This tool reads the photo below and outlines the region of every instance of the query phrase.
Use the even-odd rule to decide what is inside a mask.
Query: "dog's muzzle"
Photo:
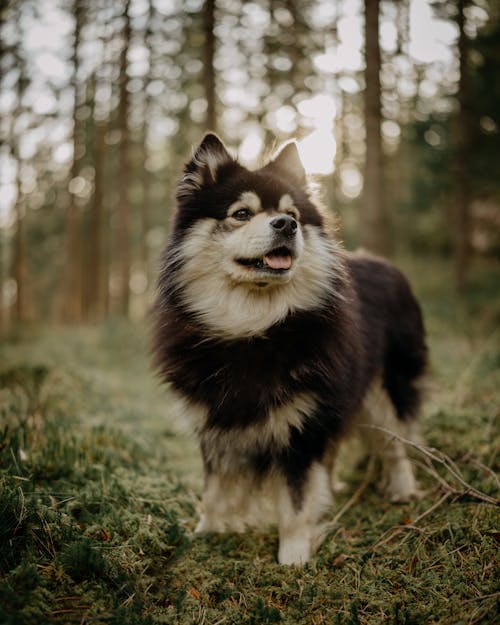
[[[258,257],[244,258],[236,258],[237,263],[262,275],[264,274],[277,276],[287,274],[292,267],[293,261],[295,257],[297,240],[298,223],[294,217],[290,215],[280,215],[269,221],[269,226],[272,232],[272,239],[268,251]]]

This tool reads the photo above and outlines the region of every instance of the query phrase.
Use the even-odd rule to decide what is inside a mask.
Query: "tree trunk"
[[[120,277],[119,311],[123,316],[128,316],[130,295],[129,287],[130,279],[130,267],[129,196],[130,165],[129,160],[129,139],[128,124],[129,110],[128,77],[127,73],[128,67],[127,56],[131,38],[131,26],[129,12],[130,0],[126,1],[123,15],[124,20],[122,49],[120,55],[120,81],[119,127],[120,133],[118,176],[119,192],[117,211],[118,226],[119,273]]]
[[[148,235],[151,223],[151,184],[152,180],[149,170],[143,164],[141,178],[142,192],[141,215],[141,259],[142,269],[145,279],[145,291],[147,292],[151,281],[150,270],[150,263],[148,241]],[[155,20],[155,11],[153,0],[148,0],[148,19],[144,39],[145,47],[147,48],[149,57],[149,76],[154,75],[156,62],[154,39],[153,35],[152,26]],[[149,94],[146,87],[144,91],[143,110],[143,121],[141,151],[142,151],[142,161],[145,165],[148,155],[148,149],[147,138],[150,120],[152,115],[152,98]]]
[[[15,210],[16,210],[16,228],[14,238],[13,269],[13,275],[16,282],[17,292],[14,313],[14,317],[17,322],[22,322],[27,320],[28,316],[27,293],[26,285],[27,281],[26,235],[25,217],[20,188],[19,175],[18,170],[17,179],[17,189],[18,191]],[[18,169],[20,165],[20,161],[18,159]]]
[[[6,334],[8,319],[4,286],[6,279],[6,272],[4,258],[4,234],[2,229],[0,227],[0,339]]]
[[[387,209],[384,196],[384,175],[381,130],[381,101],[380,70],[381,62],[379,40],[379,0],[365,0],[365,60],[366,64],[365,77],[366,84],[365,95],[366,157],[365,162],[363,204],[360,227],[361,243],[364,248],[383,255],[388,255],[390,250]]]
[[[454,245],[456,285],[459,292],[463,292],[466,288],[468,271],[471,253],[470,238],[470,197],[471,193],[469,173],[470,153],[470,91],[467,63],[468,44],[465,29],[465,0],[457,0],[457,24],[459,32],[458,47],[460,73],[458,97],[459,108],[456,126],[456,144],[454,170],[455,176],[454,225]]]
[[[300,74],[299,65],[302,53],[300,37],[299,16],[299,4],[297,0],[286,0],[285,5],[292,17],[292,22],[290,29],[291,44],[288,48],[288,53],[291,64],[291,68],[289,74],[290,83],[296,92],[301,88],[300,81]]]
[[[87,315],[89,320],[96,321],[103,317],[105,308],[104,302],[103,283],[105,275],[103,256],[104,241],[103,237],[104,225],[104,180],[105,138],[106,126],[104,122],[98,121],[94,123],[95,142],[94,165],[94,193],[89,216],[89,239],[88,272]]]
[[[74,322],[80,321],[82,316],[82,233],[81,212],[70,186],[70,203],[68,210],[66,224],[66,253],[65,294],[63,306],[62,317],[65,321]],[[70,183],[79,175],[80,166],[82,133],[80,120],[78,118],[78,111],[80,104],[80,86],[78,74],[79,66],[79,49],[84,9],[83,0],[74,0],[73,7],[73,13],[75,22],[73,48],[73,91],[74,95],[73,118],[73,157],[70,175]]]
[[[14,124],[12,124],[10,138],[11,154],[16,163],[17,170],[16,175],[16,201],[14,209],[15,213],[15,230],[13,241],[12,267],[11,272],[16,284],[16,298],[12,316],[16,322],[22,322],[27,320],[29,315],[28,306],[28,290],[27,286],[28,266],[26,251],[26,207],[21,187],[21,172],[22,160],[19,150],[19,137],[14,130]],[[17,82],[17,108],[14,115],[15,119],[22,117],[26,112],[23,102],[26,87],[29,83],[26,64],[22,49],[23,31],[21,12],[18,8],[17,25],[18,42],[14,49],[17,64],[19,68],[19,76]]]
[[[204,76],[205,96],[207,103],[206,126],[207,130],[217,131],[216,96],[215,73],[214,65],[215,49],[215,35],[214,31],[215,21],[215,0],[205,0],[203,18],[204,16],[204,32],[205,36],[204,43]]]
[[[0,226],[0,338],[6,334],[9,316],[7,308],[7,299],[5,296],[5,284],[8,277],[8,272],[5,255],[7,250],[6,237],[3,229]],[[7,51],[6,45],[0,38],[0,66],[4,66],[3,62]],[[3,32],[3,28],[6,21],[6,12],[0,11],[0,31]],[[0,136],[0,150],[5,146],[6,141],[3,136]]]

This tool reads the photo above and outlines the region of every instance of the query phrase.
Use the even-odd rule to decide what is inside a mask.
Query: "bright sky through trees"
[[[363,70],[362,48],[363,18],[361,0],[346,0],[341,3],[320,0],[312,7],[311,24],[324,29],[335,17],[335,11],[339,10],[338,41],[325,46],[325,50],[313,58],[314,67],[324,79],[324,91],[317,91],[314,96],[295,103],[273,99],[274,94],[268,94],[269,111],[265,118],[266,127],[280,141],[294,135],[298,138],[301,157],[308,172],[326,174],[332,171],[335,152],[335,113],[339,89],[353,94],[363,88],[354,73]],[[72,159],[71,141],[73,94],[69,85],[71,73],[71,39],[74,26],[70,14],[64,10],[62,0],[40,0],[38,17],[27,11],[20,24],[30,83],[23,97],[23,105],[39,117],[40,121],[35,127],[26,120],[26,131],[19,134],[19,156],[24,160],[32,159],[40,144],[51,145],[52,166],[66,166]],[[437,19],[433,14],[429,0],[411,0],[408,53],[415,63],[436,65],[436,69],[421,85],[431,95],[436,92],[444,75],[449,74],[454,65],[453,48],[457,33],[454,24]],[[252,164],[262,153],[266,139],[260,124],[248,120],[238,125],[239,108],[257,107],[262,97],[245,86],[245,75],[235,67],[224,71],[224,82],[218,95],[225,106],[221,131],[236,146],[243,162]],[[16,162],[6,150],[0,153],[0,227],[9,224],[10,214],[16,199]],[[16,72],[5,77],[0,95],[0,115],[8,126],[15,103]],[[382,14],[380,30],[382,49],[390,53],[396,49],[397,34],[392,11],[388,4]],[[129,49],[129,72],[139,78],[148,72],[147,54],[143,45],[139,41]],[[101,42],[93,42],[93,50],[83,50],[79,79],[86,80],[102,57]],[[247,21],[260,33],[266,28],[269,17],[257,3],[247,2],[245,6]],[[166,117],[151,121],[155,128],[153,139],[157,145],[177,132],[177,125]],[[155,0],[154,5],[159,13],[168,15],[179,9],[179,3],[174,0]],[[149,4],[144,0],[131,0],[131,17],[140,20],[147,10]],[[197,100],[190,105],[191,115],[196,118],[204,114],[203,101]],[[411,77],[402,77],[401,89],[410,93],[413,87]],[[6,25],[4,35],[7,42],[17,36]],[[26,186],[30,186],[30,170],[26,167],[22,177]],[[357,175],[350,170],[340,178],[354,179]],[[219,37],[219,45],[222,49],[226,43],[223,37]],[[221,50],[221,58],[228,59],[228,51]],[[190,4],[202,6],[201,0],[191,0]],[[345,194],[352,197],[352,184]],[[479,8],[476,21],[482,21]],[[227,0],[220,7],[232,4]]]

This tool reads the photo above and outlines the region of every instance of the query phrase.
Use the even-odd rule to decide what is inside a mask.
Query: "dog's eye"
[[[240,221],[248,221],[252,217],[252,213],[249,209],[245,208],[241,208],[234,212],[231,216],[232,218],[237,220]]]

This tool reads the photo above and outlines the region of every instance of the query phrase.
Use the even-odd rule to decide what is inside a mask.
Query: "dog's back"
[[[395,266],[382,259],[361,253],[347,255],[347,264],[361,308],[362,332],[365,355],[375,372],[381,375],[384,387],[392,400],[398,417],[403,420],[409,420],[417,416],[421,398],[420,379],[425,372],[427,361],[427,351],[421,310],[406,278]],[[374,369],[382,367],[379,372]]]

